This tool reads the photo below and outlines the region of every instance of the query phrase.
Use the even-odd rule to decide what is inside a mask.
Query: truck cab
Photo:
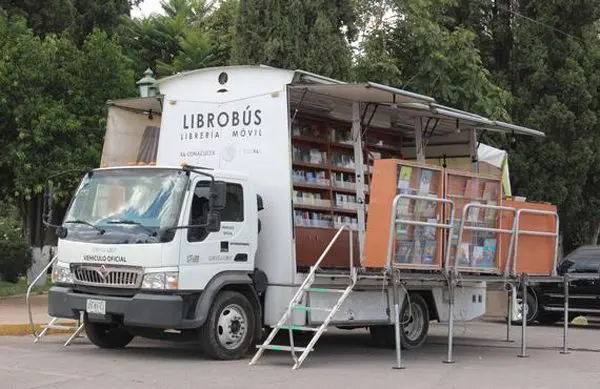
[[[244,174],[185,167],[134,166],[96,169],[86,174],[75,194],[62,224],[58,229],[58,260],[53,271],[54,284],[49,293],[49,314],[53,316],[78,318],[82,311],[88,338],[99,347],[125,347],[136,334],[162,338],[168,334],[182,336],[201,328],[202,343],[210,347],[209,353],[226,358],[237,355],[238,350],[247,348],[259,328],[261,306],[254,268],[259,228],[258,216],[260,199]]]

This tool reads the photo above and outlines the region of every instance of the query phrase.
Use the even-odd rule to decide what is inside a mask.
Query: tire
[[[218,294],[211,307],[209,313],[206,323],[200,328],[199,335],[203,350],[208,357],[219,360],[228,360],[239,359],[245,356],[254,341],[255,326],[256,320],[254,309],[246,297],[238,292],[230,291],[223,291]]]
[[[115,324],[96,323],[90,322],[87,313],[84,316],[84,326],[87,337],[93,344],[100,348],[107,349],[117,349],[126,347],[133,339],[135,337],[124,328]]]
[[[423,297],[419,294],[414,294],[410,293],[408,299],[404,300],[403,307],[401,311],[400,331],[401,345],[402,349],[415,349],[421,347],[425,341],[428,333],[430,319],[428,307]],[[394,326],[387,325],[385,326],[372,326],[369,328],[372,341],[375,346],[386,348],[394,348],[396,343],[395,338]]]
[[[528,291],[526,304],[523,308],[523,302],[522,293],[520,290],[517,294],[516,303],[517,305],[518,319],[513,321],[514,324],[521,324],[522,320],[522,313],[524,308],[526,309],[527,324],[533,324],[538,318],[540,311],[538,302],[537,298],[534,293]]]

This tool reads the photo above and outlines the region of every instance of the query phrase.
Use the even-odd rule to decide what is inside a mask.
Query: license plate
[[[106,314],[106,302],[102,300],[88,299],[87,298],[86,307],[86,312],[88,313],[104,315]]]

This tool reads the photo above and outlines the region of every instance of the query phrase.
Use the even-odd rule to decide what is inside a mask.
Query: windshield
[[[72,223],[66,227],[70,228],[77,224],[85,228],[84,224],[99,227],[110,227],[131,225],[143,228],[162,228],[176,226],[187,181],[187,176],[183,171],[170,169],[152,169],[121,169],[96,171],[85,177],[65,217],[65,223]]]

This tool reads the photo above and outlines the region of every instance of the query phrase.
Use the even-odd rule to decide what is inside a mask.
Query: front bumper
[[[131,297],[121,297],[74,292],[70,287],[54,286],[49,290],[48,301],[48,314],[53,317],[79,319],[79,312],[85,312],[87,299],[102,300],[106,302],[106,316],[90,316],[90,320],[99,322],[121,320],[125,326],[132,326],[171,329],[195,328],[198,324],[191,320],[184,319],[184,301],[182,297],[177,295],[167,295],[153,294],[140,292]]]

